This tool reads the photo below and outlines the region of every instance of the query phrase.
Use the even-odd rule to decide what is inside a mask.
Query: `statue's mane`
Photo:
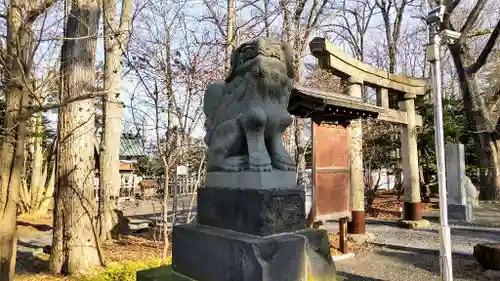
[[[295,70],[293,66],[293,51],[288,43],[285,42],[285,41],[273,39],[268,39],[265,41],[273,43],[273,46],[280,48],[283,53],[284,61],[282,61],[286,68],[287,75],[290,79],[294,79],[295,74]],[[236,76],[243,75],[239,72],[245,72],[239,69],[240,65],[240,59],[241,51],[243,47],[249,44],[256,44],[255,41],[250,41],[252,42],[246,44],[242,44],[231,53],[230,63],[231,67],[229,73],[225,79],[226,83],[231,82]]]

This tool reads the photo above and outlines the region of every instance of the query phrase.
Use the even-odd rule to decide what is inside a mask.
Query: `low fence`
[[[163,177],[142,177],[139,182],[134,179],[126,181],[122,180],[119,190],[117,193],[118,198],[127,200],[128,199],[140,197],[141,198],[148,198],[163,194],[164,186],[164,181]],[[204,186],[203,179],[204,181],[204,176],[199,177],[196,175],[191,175],[187,176],[179,176],[174,180],[169,180],[168,193],[169,197],[175,196],[185,196],[194,194],[197,188]],[[311,190],[311,185],[312,181],[311,176],[311,170],[300,171],[300,176],[299,185],[306,190],[306,195],[310,202]],[[97,201],[98,198],[99,179],[96,178],[94,182],[94,196]]]
[[[139,182],[122,182],[119,191],[119,198],[126,200],[132,198],[149,198],[164,194],[163,193],[164,187],[164,179],[161,177],[145,177]],[[197,188],[203,186],[203,177],[198,178],[195,174],[190,176],[181,176],[174,180],[169,181],[168,192],[169,197],[175,196],[185,196],[194,194]],[[97,200],[98,198],[98,179],[95,183],[95,191],[94,193]]]
[[[203,186],[202,181],[203,177],[202,176],[199,180],[198,176],[194,175],[192,176],[183,176],[178,178],[174,181],[169,181],[169,196],[173,196],[175,194],[176,196],[180,196],[191,195],[196,192],[196,188]]]

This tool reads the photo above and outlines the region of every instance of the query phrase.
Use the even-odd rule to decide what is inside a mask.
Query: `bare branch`
[[[461,29],[461,40],[462,40],[466,37],[467,33],[471,31],[471,30],[477,22],[481,13],[482,12],[487,1],[488,0],[478,0],[476,4],[469,14],[468,18],[467,18],[465,23]]]
[[[491,34],[485,46],[481,52],[476,62],[472,65],[468,67],[466,71],[469,73],[475,73],[482,67],[483,67],[486,62],[488,57],[492,51],[500,34],[500,19],[497,23],[495,28]]]
[[[83,95],[68,99],[63,103],[49,104],[47,104],[42,106],[32,107],[28,107],[27,110],[18,116],[18,121],[25,121],[30,118],[33,114],[40,112],[48,111],[48,110],[61,108],[66,106],[69,104],[80,101],[91,99],[98,97],[104,97],[106,93],[100,92],[94,92],[96,93],[92,93],[85,95]]]
[[[27,22],[30,23],[34,22],[37,18],[47,10],[54,4],[58,1],[56,0],[45,0],[37,7],[31,10],[27,13]]]

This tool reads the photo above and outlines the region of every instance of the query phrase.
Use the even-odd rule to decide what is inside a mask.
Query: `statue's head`
[[[231,56],[231,69],[225,82],[230,82],[235,77],[244,73],[252,69],[255,65],[282,69],[290,79],[294,79],[293,55],[293,51],[289,44],[285,41],[267,38],[258,38],[242,44],[238,48],[234,50]]]

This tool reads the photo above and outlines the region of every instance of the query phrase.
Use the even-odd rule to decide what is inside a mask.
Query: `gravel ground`
[[[440,247],[439,228],[439,224],[432,223],[430,229],[407,229],[396,227],[392,223],[376,222],[368,222],[367,227],[367,232],[375,235],[374,243],[409,248],[434,250],[438,251]],[[451,231],[452,251],[462,253],[472,254],[474,245],[478,243],[491,242],[500,242],[500,229],[483,228],[477,227],[452,226]],[[338,231],[338,224],[334,223],[328,223],[327,228],[331,231]]]
[[[346,277],[346,281],[408,281],[440,280],[439,273],[439,227],[438,223],[432,223],[430,228],[413,230],[396,227],[393,223],[381,221],[368,221],[367,232],[374,234],[374,243],[387,245],[389,247],[373,247],[362,251],[354,258],[342,261],[337,263],[339,275]],[[454,269],[454,280],[459,281],[472,280],[481,281],[486,280],[471,255],[475,244],[483,242],[500,242],[500,228],[491,228],[464,226],[452,226],[452,241],[453,251],[462,253],[453,257]],[[22,272],[29,263],[32,267],[32,258],[33,252],[40,251],[43,246],[50,245],[52,236],[50,231],[25,233],[19,237],[18,258],[20,258],[17,268],[18,272]],[[138,223],[154,220],[160,210],[161,202],[155,200],[153,204],[143,201],[136,206],[136,202],[124,202],[122,206],[125,214]],[[338,231],[338,223],[333,222],[326,225],[327,229],[333,232]],[[189,205],[190,198],[183,198],[179,203],[179,209]],[[497,204],[495,209],[500,211]],[[492,214],[494,210],[489,210]]]
[[[338,275],[346,278],[346,281],[408,281],[441,280],[440,275],[439,254],[425,254],[377,247],[370,250],[361,252],[354,258],[341,261],[336,263]],[[487,280],[473,258],[462,255],[453,255],[453,269],[455,281],[483,281]]]

